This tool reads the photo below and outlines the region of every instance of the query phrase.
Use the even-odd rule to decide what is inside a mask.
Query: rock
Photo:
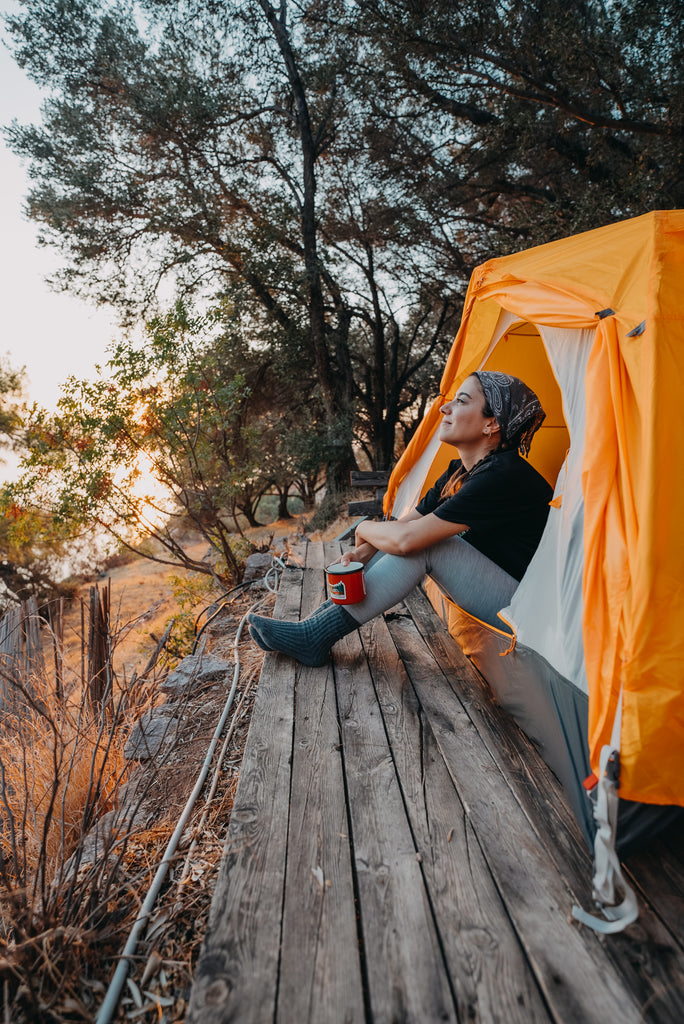
[[[206,682],[216,679],[223,679],[228,672],[232,670],[232,665],[225,660],[197,655],[190,655],[182,660],[174,671],[170,673],[162,683],[160,689],[163,693],[176,696],[187,696],[188,692],[198,688]]]
[[[72,881],[75,876],[81,878],[95,867],[99,872],[103,870],[105,860],[107,869],[115,868],[120,865],[122,849],[128,837],[135,831],[142,828],[145,824],[137,806],[122,806],[103,815],[80,841],[76,850],[58,872],[53,882],[53,888],[60,887]]]
[[[240,621],[241,620],[222,610],[209,624],[207,628],[207,632],[210,638],[219,638],[234,637]]]
[[[206,609],[206,620],[202,630],[210,634],[221,633],[222,635],[229,631],[233,631],[239,621],[231,613],[227,604],[222,603],[221,598]]]
[[[271,565],[273,560],[273,555],[269,552],[257,553],[248,556],[245,562],[245,568],[243,576],[243,582],[249,582],[263,579]]]
[[[156,756],[164,747],[168,747],[175,741],[178,730],[178,719],[172,716],[172,711],[168,708],[161,707],[148,710],[135,724],[124,749],[124,756],[130,760],[148,760]]]
[[[120,855],[120,836],[125,836],[128,832],[125,816],[117,810],[112,810],[99,819],[93,827],[79,842],[76,850],[58,870],[50,885],[54,894],[75,879],[85,880],[85,876],[97,865],[99,871],[103,871],[103,860],[106,861],[106,868],[115,867]]]

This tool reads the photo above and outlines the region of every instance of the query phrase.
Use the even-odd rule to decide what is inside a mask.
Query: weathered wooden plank
[[[640,1008],[623,984],[596,935],[574,925],[567,916],[573,898],[564,879],[539,838],[510,787],[504,782],[500,769],[462,705],[453,699],[453,692],[425,646],[405,641],[406,618],[391,623],[392,633],[493,876],[499,888],[550,1009],[559,1021],[600,1022],[619,1012],[621,1022],[640,1021]]]
[[[639,891],[640,899],[647,901],[662,920],[666,923],[674,938],[680,946],[684,945],[684,848],[681,831],[676,836],[664,838],[627,861],[628,874]]]
[[[383,504],[381,499],[368,499],[366,500],[359,500],[349,501],[347,507],[347,514],[350,516],[377,516],[381,514],[383,510]]]
[[[277,1018],[280,1024],[351,1024],[365,1020],[349,834],[332,665],[321,668],[301,667],[298,672],[287,866]],[[307,614],[325,598],[322,544],[310,544],[304,582],[301,614]]]
[[[533,746],[511,718],[497,706],[486,683],[472,666],[436,615],[425,596],[416,591],[407,600],[407,605],[438,662],[458,689],[458,693],[497,765],[501,768],[518,801],[525,811],[549,857],[558,867],[568,888],[570,902],[592,908],[591,885],[592,867],[591,858],[576,822],[565,801],[560,784]],[[603,943],[604,954],[622,979],[625,989],[639,1005],[649,1008],[645,1020],[677,1022],[684,1019],[684,959],[682,952],[681,910],[682,906],[681,869],[677,862],[676,845],[673,840],[673,849],[663,859],[660,874],[653,866],[650,875],[645,870],[647,855],[642,855],[643,877],[640,894],[640,919],[624,933],[612,936]],[[634,879],[639,886],[638,859]]]
[[[424,882],[375,693],[358,633],[354,631],[335,646],[334,668],[352,832],[364,962],[373,1024],[422,1024],[457,1020],[455,1007]]]
[[[350,482],[352,487],[366,488],[386,486],[390,477],[390,472],[382,470],[362,471],[352,470],[350,474]]]
[[[412,839],[367,666],[356,633],[338,643],[335,656],[335,676],[341,720],[349,804],[351,819],[364,958],[373,1024],[401,1021],[405,1024],[457,1020],[415,846]]]
[[[363,1021],[365,1008],[372,1023],[466,1019],[543,1021],[545,1008],[557,1024],[619,1016],[621,1021],[674,1022],[684,1019],[681,862],[676,845],[658,863],[656,849],[630,865],[645,898],[641,921],[624,935],[600,939],[566,920],[573,898],[588,904],[590,860],[552,774],[511,719],[494,704],[487,688],[421,595],[415,594],[406,601],[444,675],[428,657],[424,643],[403,614],[390,616],[389,628],[407,664],[419,701],[381,623],[364,628],[378,697],[355,632],[335,648],[335,679],[343,742],[341,754],[328,666],[299,673],[294,716],[294,663],[274,655],[266,656],[210,923],[186,1020],[192,1024],[221,1021],[306,1022]],[[338,550],[311,544],[303,601],[317,603],[323,583],[317,567],[336,559]],[[278,600],[278,617],[299,617],[299,574],[288,573]],[[515,968],[515,928],[548,1005],[537,999],[522,957]],[[337,788],[345,779],[350,803],[352,850],[348,848],[349,824]],[[501,925],[492,875],[511,917]],[[514,1004],[516,985],[521,989],[522,1008]],[[358,895],[358,928],[351,899]]]
[[[458,698],[479,730],[484,741],[532,822],[543,821],[543,837],[551,857],[561,856],[565,871],[569,862],[573,867],[573,877],[579,880],[577,899],[590,899],[591,858],[581,831],[565,800],[562,787],[537,750],[513,719],[499,707],[488,684],[466,657],[421,590],[416,589],[407,597],[406,604],[420,632],[440,667],[456,686]]]
[[[460,1020],[501,1021],[531,1024],[550,1021],[549,1014],[463,808],[383,618],[379,617],[362,629],[363,640],[408,812],[451,978]]]
[[[265,1024],[274,1020],[278,973],[292,751],[295,662],[277,654],[265,655],[221,865],[206,935],[195,976],[186,1021],[190,1024],[215,1024],[238,1021],[242,1024]],[[299,617],[302,569],[289,569],[283,573],[275,610],[276,617],[295,619]]]

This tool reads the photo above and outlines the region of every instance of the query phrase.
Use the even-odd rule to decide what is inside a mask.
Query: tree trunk
[[[283,58],[293,96],[302,158],[302,188],[301,227],[304,261],[308,284],[308,305],[310,341],[314,365],[321,389],[328,428],[337,432],[340,418],[350,415],[351,398],[347,368],[351,369],[347,338],[348,331],[335,332],[336,354],[343,373],[336,375],[332,373],[327,337],[325,307],[317,242],[318,230],[315,201],[316,185],[316,162],[319,154],[312,127],[306,93],[286,24],[286,4],[282,2],[280,19],[272,4],[266,0],[258,0],[273,31]],[[350,441],[342,440],[339,458],[330,459],[326,467],[326,483],[328,488],[336,492],[346,490],[349,484],[349,471],[356,466]]]
[[[247,520],[249,527],[259,527],[265,525],[257,520],[254,509],[250,503],[246,502],[247,503],[237,505],[238,510],[242,513]]]
[[[277,517],[279,520],[286,519],[291,519],[292,517],[287,507],[289,494],[289,488],[282,489],[278,488],[279,502]]]

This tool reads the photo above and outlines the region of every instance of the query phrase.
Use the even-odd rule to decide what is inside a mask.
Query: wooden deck
[[[417,592],[404,603],[337,644],[330,665],[310,670],[280,655],[266,654],[209,925],[190,999],[187,1023],[398,1024],[462,1021],[579,1024],[587,1022],[683,1022],[684,1018],[684,845],[676,837],[629,861],[630,874],[639,894],[641,919],[620,936],[601,938],[570,919],[573,902],[590,909],[591,859],[553,777],[526,738],[500,709],[422,594]],[[339,549],[312,543],[305,549],[306,569],[287,569],[278,594],[276,617],[299,619],[324,599],[322,565],[334,560]]]

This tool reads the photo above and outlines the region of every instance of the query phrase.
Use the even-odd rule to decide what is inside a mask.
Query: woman
[[[428,574],[453,601],[480,620],[502,627],[496,613],[508,604],[538,544],[545,525],[553,489],[519,453],[528,454],[532,437],[546,416],[534,392],[517,378],[498,372],[478,371],[466,379],[454,399],[441,407],[440,441],[457,446],[459,455],[414,509],[395,521],[364,521],[356,528],[355,547],[340,558],[344,564],[357,560],[365,565],[379,552],[365,572],[367,596],[358,604],[343,606],[327,601],[307,619],[295,624],[251,614],[249,618],[251,636],[264,651],[280,651],[307,665],[323,665],[334,642],[400,601]]]

